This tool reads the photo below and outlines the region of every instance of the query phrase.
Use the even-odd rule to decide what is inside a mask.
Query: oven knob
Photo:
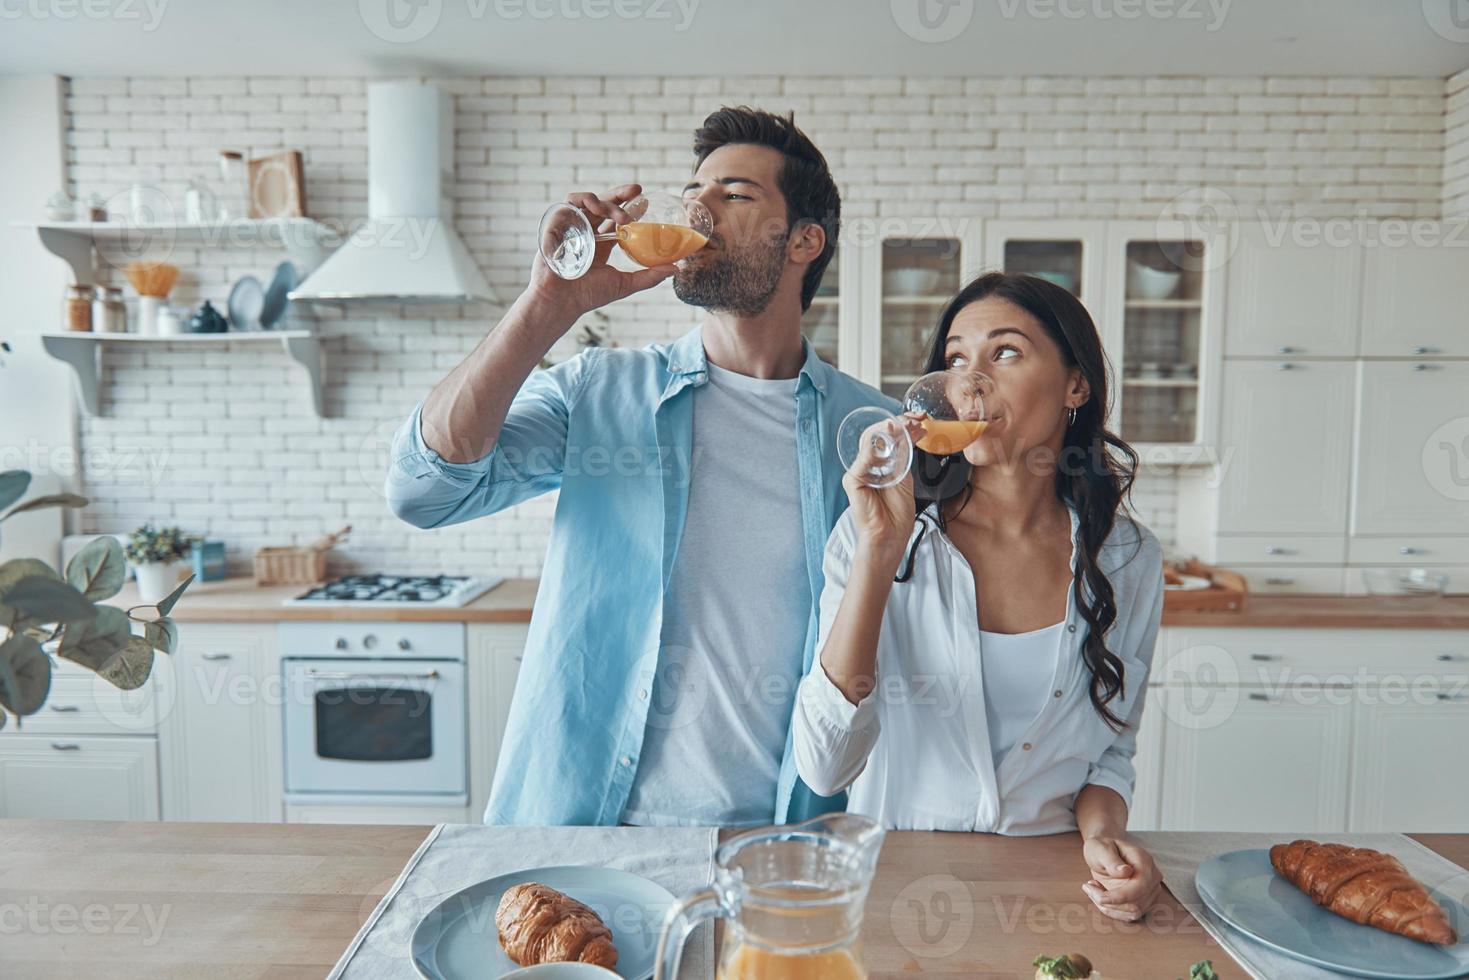
[[[341,650],[346,650],[348,647],[348,641],[344,638],[337,638],[335,645],[336,649]]]
[[[404,638],[400,638],[398,642],[398,648],[401,650],[406,651],[410,649],[411,645],[408,639]]]
[[[377,641],[375,635],[368,634],[364,637],[363,642],[364,648],[371,649],[375,647]]]

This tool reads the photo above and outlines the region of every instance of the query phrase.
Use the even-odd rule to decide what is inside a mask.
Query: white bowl
[[[883,280],[884,290],[887,294],[897,296],[922,296],[932,294],[939,284],[940,276],[939,270],[909,267],[885,270]]]
[[[1162,299],[1172,297],[1177,290],[1181,280],[1181,272],[1158,270],[1134,261],[1129,261],[1128,268],[1127,290],[1130,297],[1142,299]]]
[[[500,975],[500,980],[620,980],[620,975],[608,969],[592,964],[573,962],[539,964],[514,970]]]

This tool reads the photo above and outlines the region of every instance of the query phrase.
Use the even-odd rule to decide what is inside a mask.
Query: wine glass
[[[960,453],[986,431],[993,416],[986,413],[986,398],[994,405],[994,380],[987,375],[974,370],[950,369],[926,373],[909,387],[903,401],[903,411],[925,415],[920,424],[924,433],[916,442],[916,448],[940,456]],[[911,469],[915,444],[904,426],[891,424],[896,418],[883,409],[871,406],[855,409],[844,418],[837,432],[837,451],[844,469],[852,469],[866,445],[872,449],[875,461],[868,469],[862,481],[877,490],[898,484]]]
[[[651,192],[639,195],[620,206],[633,220],[601,234],[595,230],[589,217],[577,207],[565,202],[554,204],[543,215],[539,232],[540,254],[550,269],[563,279],[579,279],[591,268],[599,242],[615,241],[630,258],[647,267],[670,264],[701,250],[712,235],[713,219],[707,208],[698,201],[663,192]]]

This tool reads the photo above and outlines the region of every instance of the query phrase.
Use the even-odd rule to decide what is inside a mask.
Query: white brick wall
[[[483,77],[438,80],[457,97],[458,226],[503,301],[516,295],[529,266],[533,227],[545,204],[574,188],[598,189],[635,177],[655,186],[683,180],[691,161],[688,136],[709,109],[737,102],[790,111],[825,151],[842,186],[846,218],[1004,217],[1153,218],[1178,195],[1205,186],[1228,193],[1239,207],[1293,207],[1299,214],[1435,217],[1445,205],[1444,83],[1435,80],[1343,78],[589,78]],[[328,419],[315,419],[296,369],[279,350],[239,344],[201,353],[186,348],[109,350],[104,415],[82,420],[80,437],[93,504],[83,518],[88,530],[125,530],[148,518],[225,539],[240,572],[257,546],[306,540],[346,522],[355,528],[334,569],[477,570],[530,575],[540,567],[554,502],[546,499],[461,527],[423,533],[394,520],[378,495],[386,441],[396,423],[496,320],[496,308],[353,312],[349,320],[328,319]],[[134,180],[156,183],[179,201],[190,177],[214,178],[217,150],[227,147],[257,154],[295,147],[305,154],[308,204],[315,218],[346,223],[366,212],[365,96],[360,78],[75,78],[68,99],[71,192],[121,194]],[[246,273],[264,277],[281,255],[267,251],[176,250],[172,260],[185,270],[175,300],[223,302],[231,283]],[[609,309],[613,338],[627,347],[678,335],[697,319],[665,290]],[[1174,539],[1173,478],[1164,472],[1140,478],[1136,498],[1144,517],[1166,543]],[[1469,201],[1469,184],[1460,165],[1457,202]],[[1460,75],[1458,101],[1461,138],[1465,93]]]
[[[1443,212],[1445,216],[1469,216],[1469,68],[1447,78],[1446,86],[1444,166],[1443,183]]]

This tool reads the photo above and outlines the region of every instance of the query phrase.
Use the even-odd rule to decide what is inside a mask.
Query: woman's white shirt
[[[1088,628],[1069,587],[1066,617],[1054,628],[1059,642],[1052,657],[1035,660],[1036,675],[1022,680],[1022,686],[1044,690],[1043,703],[1006,753],[995,755],[986,700],[985,660],[971,568],[955,546],[937,527],[929,510],[916,523],[911,580],[893,585],[884,612],[877,650],[877,686],[859,705],[852,705],[826,675],[818,656],[799,688],[792,728],[794,755],[800,777],[817,793],[828,796],[848,788],[848,810],[872,816],[888,828],[1038,835],[1075,830],[1074,798],[1086,783],[1115,789],[1130,806],[1136,776],[1132,760],[1164,597],[1161,547],[1150,530],[1120,514],[1097,559],[1113,588],[1118,613],[1106,645],[1124,664],[1124,689],[1109,707],[1131,726],[1120,734],[1113,731],[1089,702],[1090,674],[1080,654]],[[823,649],[844,594],[857,541],[850,509],[838,521],[827,543],[817,651]],[[1078,518],[1071,510],[1073,572],[1079,551]]]

